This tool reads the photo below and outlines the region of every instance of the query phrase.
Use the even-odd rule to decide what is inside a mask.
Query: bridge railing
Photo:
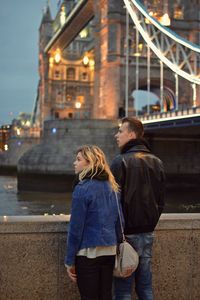
[[[200,116],[200,107],[189,107],[185,109],[180,109],[178,110],[165,112],[155,113],[148,115],[139,116],[140,120],[145,124],[146,123],[163,121],[164,120],[171,120],[187,118],[191,117]]]

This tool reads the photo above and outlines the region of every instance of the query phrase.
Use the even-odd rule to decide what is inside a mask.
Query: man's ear
[[[134,131],[130,131],[130,135],[131,139],[136,139],[136,135]]]

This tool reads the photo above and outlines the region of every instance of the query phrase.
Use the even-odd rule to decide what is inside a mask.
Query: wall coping
[[[45,216],[41,215],[33,215],[31,216],[0,216],[0,234],[11,233],[32,233],[63,232],[67,232],[67,225],[70,219],[70,215],[49,215]],[[156,228],[157,231],[164,230],[187,230],[200,229],[200,213],[193,213],[177,214],[171,213],[173,214],[162,214],[161,218]]]

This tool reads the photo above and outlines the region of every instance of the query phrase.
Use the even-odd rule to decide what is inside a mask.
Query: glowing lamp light
[[[8,151],[8,145],[6,143],[4,146],[4,150],[7,151]]]
[[[89,64],[89,60],[88,56],[84,56],[83,59],[83,65],[86,66]]]
[[[52,57],[49,58],[49,64],[51,68],[53,66],[54,58]]]
[[[16,133],[18,136],[22,133],[21,132],[19,128],[17,128]]]
[[[90,67],[93,68],[95,64],[95,63],[94,59],[90,59],[89,62]]]
[[[65,9],[63,6],[60,13],[60,23],[62,27],[65,23],[66,19],[66,17]]]
[[[79,34],[80,37],[83,38],[87,38],[88,34],[88,32],[87,28],[84,28]]]
[[[79,109],[81,108],[81,102],[76,102],[75,105],[76,108]]]
[[[171,25],[171,21],[169,17],[168,13],[166,13],[161,17],[159,18],[159,22],[164,26],[170,26]]]
[[[30,127],[31,124],[29,120],[26,121],[26,126],[29,127]]]
[[[146,18],[145,17],[145,22],[146,24],[150,24],[150,21]],[[151,10],[149,13],[150,16],[154,16],[154,14]]]
[[[141,53],[137,52],[136,51],[133,55],[136,57],[142,56],[141,55]]]
[[[61,54],[59,49],[57,49],[55,55],[54,54],[54,59],[57,64],[61,61]]]
[[[52,128],[52,132],[54,135],[57,131],[57,129],[56,128]]]

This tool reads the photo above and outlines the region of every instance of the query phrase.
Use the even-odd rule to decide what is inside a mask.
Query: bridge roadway
[[[65,23],[56,33],[49,42],[45,48],[46,53],[50,52],[51,53],[55,52],[58,47],[61,51],[68,46],[79,33],[88,23],[94,16],[93,1],[94,0],[80,0],[71,12],[67,18],[67,19]]]
[[[140,117],[140,118],[144,125],[145,131],[148,135],[154,134],[157,135],[169,136],[184,137],[200,137],[200,107],[195,107],[193,108],[189,108],[184,110],[180,110],[163,113],[153,114],[155,115],[144,116]]]

